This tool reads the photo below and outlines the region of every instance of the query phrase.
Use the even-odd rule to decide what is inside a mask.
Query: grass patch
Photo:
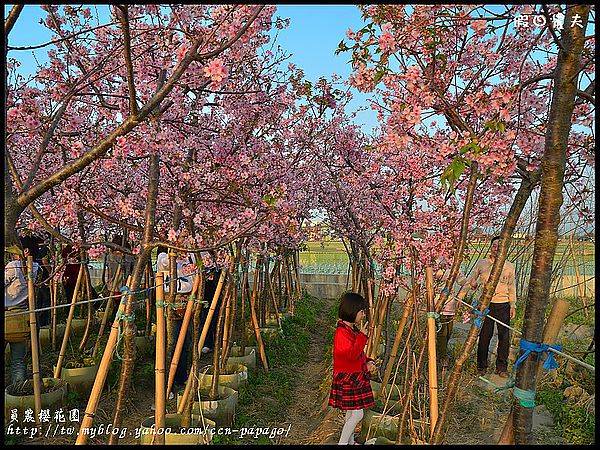
[[[563,437],[571,443],[577,444],[589,445],[595,443],[595,417],[584,410],[586,409],[568,403],[563,400],[562,389],[541,389],[537,391],[536,402],[544,404],[554,417],[556,425]]]
[[[294,316],[282,321],[283,333],[265,342],[265,349],[269,366],[269,373],[263,372],[260,360],[257,360],[258,370],[248,377],[248,383],[239,389],[239,402],[236,409],[235,427],[281,427],[288,409],[294,400],[292,393],[297,376],[297,371],[307,361],[311,335],[315,332],[317,314],[321,313],[323,305],[320,300],[305,293],[295,305]],[[265,436],[255,439],[247,436],[240,441],[238,434],[229,436],[215,436],[217,444],[271,444],[270,440]]]

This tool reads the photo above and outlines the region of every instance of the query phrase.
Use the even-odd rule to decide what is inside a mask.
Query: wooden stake
[[[253,295],[249,300],[250,304],[250,308],[252,323],[253,324],[258,347],[262,363],[266,373],[268,373],[269,370],[261,334],[255,310],[255,299],[256,295]],[[255,284],[257,281],[257,276],[259,272],[255,271]],[[252,293],[255,294],[256,292]]]
[[[119,324],[118,317],[116,316],[111,328],[107,343],[104,351],[85,411],[84,415],[76,441],[76,445],[86,444],[97,408],[103,387],[107,377],[114,350],[116,345],[119,329]],[[124,312],[127,299],[125,293],[121,298],[118,311]],[[128,286],[131,280],[129,276],[126,285]]]
[[[52,282],[52,291],[53,295],[51,299],[51,304],[53,308],[51,312],[51,334],[52,350],[55,351],[56,349],[56,343],[57,321],[57,310],[56,306],[58,305],[58,282],[54,276]]]
[[[198,344],[198,348],[199,354],[201,354],[208,332],[209,327],[213,317],[216,307],[226,276],[227,270],[222,268],[218,283],[206,318]],[[228,258],[225,263],[226,268],[228,264]]]
[[[156,329],[155,376],[155,430],[164,429],[165,425],[165,414],[166,402],[165,379],[166,353],[166,331],[164,301],[164,278],[162,272],[157,272],[156,277]],[[165,441],[164,433],[159,433],[154,435],[154,444],[159,445],[164,445]]]
[[[397,354],[400,342],[410,311],[410,309],[413,303],[413,296],[409,294],[407,297],[402,317],[400,321],[396,337],[393,344],[391,352],[382,381],[382,388],[380,392],[380,396],[382,396],[386,388],[391,375],[391,373]]]
[[[113,298],[108,298],[107,302],[103,317],[101,323],[97,338],[92,352],[92,357],[95,357],[99,348],[100,343],[109,315],[111,315],[114,302]],[[117,288],[119,277],[121,273],[121,264],[119,264],[114,278],[108,294],[109,297],[113,295],[112,294]]]
[[[181,355],[187,332],[192,315],[195,303],[194,298],[198,290],[200,280],[200,276],[195,276],[194,282],[190,297],[189,295],[183,320],[174,351],[171,360],[168,377],[168,381],[166,393],[168,395],[171,391],[174,381],[174,377]]]
[[[87,342],[91,328],[92,320],[92,306],[91,302],[92,298],[91,291],[91,279],[87,265],[83,265],[85,269],[84,275],[85,279],[85,287],[86,297],[88,301],[87,306],[87,318],[86,327],[83,335],[78,349],[80,353],[84,351],[86,342]]]
[[[78,294],[81,284],[83,278],[84,270],[84,266],[85,265],[81,264],[72,299],[64,334],[60,352],[59,356],[54,372],[54,378],[60,378],[61,370],[64,359],[66,353],[69,336],[70,334],[71,324],[75,310]]]
[[[33,256],[27,256],[27,281],[28,295],[29,315],[30,329],[32,360],[33,378],[34,398],[34,411],[36,423],[41,432],[39,415],[41,408],[41,396],[42,382],[40,373],[39,354],[39,343],[38,339],[35,298],[35,293],[33,275],[34,273]]]
[[[437,377],[436,354],[436,336],[435,319],[432,315],[427,318],[428,330],[428,363],[429,381],[430,403],[429,407],[430,411],[430,433],[432,436],[438,417],[438,394]],[[428,308],[429,312],[435,312],[433,284],[433,273],[431,267],[426,267],[426,277]]]

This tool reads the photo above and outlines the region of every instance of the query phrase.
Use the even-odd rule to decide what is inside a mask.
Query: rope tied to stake
[[[209,306],[208,301],[203,300],[205,299],[196,298],[196,296],[191,296],[190,299],[193,299],[195,305],[196,304],[201,304],[203,308],[204,307],[208,307]]]
[[[532,408],[536,406],[535,401],[535,394],[536,394],[535,390],[523,390],[515,386],[513,389],[513,395],[519,399],[520,405],[526,408]]]
[[[478,302],[477,298],[471,306],[473,310],[476,314],[477,316],[474,320],[473,322],[480,330],[482,325],[483,321],[489,312],[489,308],[486,308],[483,312],[479,311],[476,307],[478,303]]]
[[[554,358],[554,352],[549,351],[549,347],[556,350],[561,351],[563,347],[559,345],[550,345],[543,343],[539,344],[525,340],[526,339],[521,338],[520,343],[520,350],[525,351],[514,364],[513,369],[514,370],[528,357],[531,352],[542,353],[546,353],[546,359],[542,366],[546,370],[551,370],[556,369],[559,367]]]
[[[116,314],[115,319],[118,323],[118,329],[117,340],[115,346],[115,353],[118,360],[122,361],[123,359],[119,353],[118,349],[124,335],[125,328],[122,323],[123,321],[134,322],[135,320],[135,313],[129,314],[124,313],[122,310],[118,310]]]
[[[426,315],[427,318],[434,318],[436,321],[436,333],[437,333],[441,330],[442,326],[442,324],[440,320],[440,314],[434,311],[430,312],[427,312]]]

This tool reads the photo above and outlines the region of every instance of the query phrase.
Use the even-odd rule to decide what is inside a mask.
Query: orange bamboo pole
[[[427,320],[428,330],[428,366],[429,384],[430,402],[429,406],[430,412],[430,435],[433,435],[438,416],[438,393],[437,378],[436,355],[436,339],[435,318],[432,314],[428,314]],[[431,268],[427,266],[426,274],[427,299],[430,313],[435,313],[433,283],[433,273]]]
[[[194,282],[191,293],[188,299],[184,316],[180,331],[178,337],[175,349],[172,356],[169,371],[166,395],[170,394],[174,381],[174,377],[181,355],[186,335],[191,319],[195,302],[195,296],[198,290],[200,280],[200,276],[195,276]]]
[[[76,440],[76,445],[83,445],[87,443],[88,438],[90,431],[100,398],[101,393],[105,383],[115,347],[119,330],[119,314],[117,313],[110,332],[107,342],[90,395]],[[125,311],[126,301],[126,296],[122,295],[118,310],[122,313]],[[131,280],[129,276],[126,285],[128,286]]]
[[[83,264],[82,264],[79,271],[70,307],[66,325],[58,360],[54,372],[54,378],[60,378],[61,370],[64,359],[66,353],[69,336],[70,334],[71,324],[75,310],[78,294],[81,284],[85,268]]]
[[[41,410],[41,392],[42,384],[40,372],[39,355],[39,345],[37,327],[34,284],[33,275],[33,256],[27,256],[27,279],[28,295],[29,315],[30,329],[32,360],[33,378],[34,398],[34,410],[36,423],[41,432],[39,414]]]
[[[55,276],[52,280],[52,293],[53,291],[52,304],[53,308],[51,312],[51,334],[52,350],[55,351],[56,349],[56,344],[57,322],[57,310],[56,306],[58,305],[58,283]]]
[[[258,347],[262,363],[266,373],[269,371],[266,355],[262,338],[255,309],[255,303],[257,295],[255,290],[252,296],[249,300],[250,304],[250,308],[252,323],[253,324]],[[254,283],[257,283],[258,270],[255,270],[255,274]]]
[[[109,298],[107,302],[103,317],[101,323],[96,341],[92,353],[92,357],[95,357],[99,348],[100,342],[104,332],[109,315],[111,314],[114,300],[113,298]],[[121,264],[119,264],[114,278],[108,294],[109,297],[116,289],[121,272]]]
[[[164,278],[162,273],[158,272],[156,275],[156,342],[155,368],[155,430],[164,429],[165,425],[166,397],[165,385],[166,343],[165,335],[166,333],[164,301],[164,285],[163,287]],[[165,441],[164,433],[158,433],[153,436],[153,443],[159,445],[164,445]]]
[[[383,379],[382,380],[382,388],[380,393],[381,397],[387,387],[388,382],[391,376],[391,372],[396,359],[399,346],[401,339],[410,311],[413,301],[413,296],[409,294],[407,298],[405,306],[402,317],[400,321],[397,333],[392,348],[389,360],[387,364]]]

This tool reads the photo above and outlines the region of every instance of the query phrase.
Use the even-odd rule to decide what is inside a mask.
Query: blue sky
[[[338,55],[334,53],[349,27],[355,30],[362,28],[363,23],[359,9],[354,5],[325,5],[288,4],[279,6],[275,15],[290,19],[290,25],[279,32],[278,42],[285,51],[293,56],[287,62],[293,62],[304,71],[306,79],[316,81],[321,77],[329,78],[335,73],[345,79],[351,74],[350,57],[349,52]],[[8,46],[27,46],[41,44],[49,41],[52,35],[44,26],[39,24],[40,19],[45,18],[47,14],[37,5],[26,5],[9,36]],[[48,47],[32,51],[10,51],[8,55],[21,61],[20,73],[25,74],[33,73],[36,66],[34,56],[40,62],[46,61]],[[375,111],[370,110],[358,112],[355,122],[360,124],[364,132],[370,134],[377,123]],[[349,107],[348,113],[368,104],[367,100],[371,96],[360,93],[353,89],[354,98]],[[108,18],[107,5],[96,5],[91,8],[95,16],[97,10],[102,22]],[[5,16],[13,5],[4,5]]]

